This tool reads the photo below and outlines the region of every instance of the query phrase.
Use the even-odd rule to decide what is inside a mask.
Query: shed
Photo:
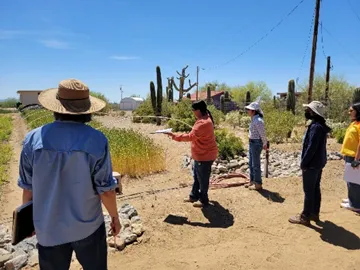
[[[38,95],[43,91],[41,90],[18,90],[17,92],[20,96],[20,98],[19,99],[23,106],[24,106],[32,104],[39,104],[38,97]]]
[[[136,109],[145,101],[141,98],[137,97],[124,97],[120,102],[120,110],[124,110],[131,111]]]

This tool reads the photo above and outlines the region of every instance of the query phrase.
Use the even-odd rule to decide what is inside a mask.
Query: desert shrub
[[[264,112],[264,117],[265,125],[267,136],[269,141],[276,143],[280,143],[284,142],[287,138],[288,134],[292,132],[296,124],[296,118],[291,112],[278,110],[273,110]]]
[[[100,99],[104,101],[105,103],[106,101],[106,105],[101,111],[101,112],[106,113],[108,113],[111,109],[111,104],[110,104],[108,99],[106,98],[104,94],[97,92],[90,92],[90,95]]]
[[[8,109],[4,109],[0,108],[0,114],[5,114],[14,113],[14,111]]]
[[[144,101],[137,109],[133,111],[133,117],[132,121],[135,123],[141,123],[139,122],[146,123],[156,123],[156,121],[152,106],[150,97],[144,100]],[[148,116],[153,116],[151,117],[147,117]],[[146,117],[142,117],[143,116],[144,116]]]
[[[12,149],[8,141],[10,137],[12,128],[12,121],[11,117],[2,115],[0,115],[0,154],[1,152],[0,159],[0,184],[7,180],[8,174],[8,164],[10,161],[12,153]]]
[[[335,140],[340,144],[342,144],[345,136],[346,130],[346,128],[335,128],[332,132],[332,136],[337,139]]]
[[[184,99],[178,103],[174,106],[172,115],[172,119],[168,121],[168,126],[173,129],[174,132],[183,131],[190,131],[195,122],[195,118],[193,114],[191,106],[192,104],[191,100],[187,99]]]
[[[123,117],[124,116],[126,115],[126,112],[124,111],[119,111],[119,116]]]
[[[100,122],[93,120],[90,124],[93,128],[101,130],[108,139],[113,165],[113,169],[123,175],[125,174],[134,177],[143,176],[152,173],[161,171],[165,169],[165,158],[163,149],[159,146],[150,138],[130,129],[110,129],[102,127]],[[30,128],[35,128],[51,122],[54,120],[53,115],[51,112],[44,109],[39,109],[35,110],[24,110],[22,114],[24,118],[27,122]]]
[[[235,135],[234,133],[230,132],[226,129],[217,129],[219,130],[215,130],[216,141],[219,149],[219,157],[222,159],[229,159],[227,160],[234,158],[235,155],[239,155],[244,152],[244,148],[243,143],[240,138]]]
[[[16,108],[16,106],[19,101],[18,99],[14,98],[7,98],[9,99],[2,100],[0,103],[0,108]]]
[[[247,115],[242,115],[240,119],[240,127],[243,128],[248,129],[250,125],[251,121],[251,117]]]
[[[240,114],[238,111],[233,111],[226,114],[226,118],[225,119],[226,123],[230,125],[234,128],[238,126],[240,126],[241,115]]]

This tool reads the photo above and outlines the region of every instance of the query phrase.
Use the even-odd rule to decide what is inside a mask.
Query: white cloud
[[[56,49],[69,49],[69,44],[65,42],[54,39],[51,39],[47,40],[41,40],[40,43],[44,45],[46,47]]]
[[[140,59],[140,57],[134,56],[111,56],[110,59],[117,60],[135,60]]]

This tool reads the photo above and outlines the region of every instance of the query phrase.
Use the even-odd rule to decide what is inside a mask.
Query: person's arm
[[[201,124],[198,120],[194,125],[190,133],[186,134],[187,133],[179,134],[171,134],[172,139],[179,142],[188,142],[193,141],[201,137]]]
[[[102,202],[107,210],[112,220],[111,225],[113,230],[113,234],[116,235],[120,232],[121,227],[118,213],[117,208],[116,195],[115,190],[117,186],[117,181],[112,175],[112,168],[111,159],[108,147],[108,143],[106,140],[106,144],[104,154],[101,159],[97,162],[93,176],[93,178],[96,190],[98,193]]]
[[[263,144],[263,148],[266,149],[267,147],[267,140],[265,126],[263,121],[259,120],[257,122],[256,120],[254,124],[259,134]]]
[[[18,186],[23,189],[22,199],[22,203],[24,204],[32,200],[33,195],[32,194],[32,165],[29,159],[29,157],[25,148],[26,146],[25,143],[20,156],[19,173]]]
[[[309,167],[309,163],[310,163],[318,148],[320,141],[320,137],[318,133],[320,128],[314,125],[313,124],[310,128],[309,133],[309,143],[307,147],[304,151],[304,154],[301,163],[301,169],[305,169]]]

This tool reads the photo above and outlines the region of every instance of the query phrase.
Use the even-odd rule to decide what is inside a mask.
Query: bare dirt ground
[[[345,184],[342,179],[343,165],[341,161],[329,162],[324,172],[322,183],[323,199],[321,213],[322,222],[309,228],[302,226],[292,225],[287,221],[289,217],[301,211],[303,202],[301,178],[264,179],[265,190],[261,193],[249,191],[243,187],[213,190],[209,194],[213,205],[203,210],[194,208],[189,204],[182,203],[182,199],[188,195],[189,188],[180,188],[184,184],[191,184],[191,177],[188,170],[180,168],[184,154],[189,154],[189,144],[173,142],[164,135],[153,135],[148,133],[159,129],[155,125],[141,124],[132,124],[130,119],[108,116],[99,118],[105,126],[137,129],[141,132],[151,137],[167,151],[167,172],[138,179],[123,179],[124,197],[119,197],[119,206],[127,201],[136,207],[146,227],[141,243],[127,247],[124,251],[109,254],[109,269],[287,269],[360,269],[360,215],[339,208],[340,200],[346,196]],[[8,212],[19,200],[20,192],[12,191],[2,202],[2,207]],[[5,188],[5,193],[16,188],[17,164],[19,149],[15,151],[11,181]],[[14,134],[18,133],[18,140],[12,140],[16,149],[26,131],[20,125],[15,125]],[[300,143],[275,146],[287,151],[300,150]],[[152,194],[144,193],[129,200],[128,195],[146,191],[159,191]],[[339,145],[330,142],[329,148],[339,149]],[[71,269],[81,269],[77,264],[73,264]],[[178,188],[173,190],[161,190],[170,188]],[[20,121],[15,115],[15,121]],[[4,202],[14,200],[9,204]]]
[[[1,190],[0,207],[0,220],[10,225],[13,210],[21,204],[22,200],[22,193],[21,189],[17,186],[17,182],[19,173],[19,159],[22,147],[22,142],[27,132],[27,127],[24,121],[18,113],[14,113],[12,116],[13,120],[13,130],[10,138],[10,142],[13,148],[13,155],[10,163],[9,170],[9,177],[8,182],[3,186]]]

